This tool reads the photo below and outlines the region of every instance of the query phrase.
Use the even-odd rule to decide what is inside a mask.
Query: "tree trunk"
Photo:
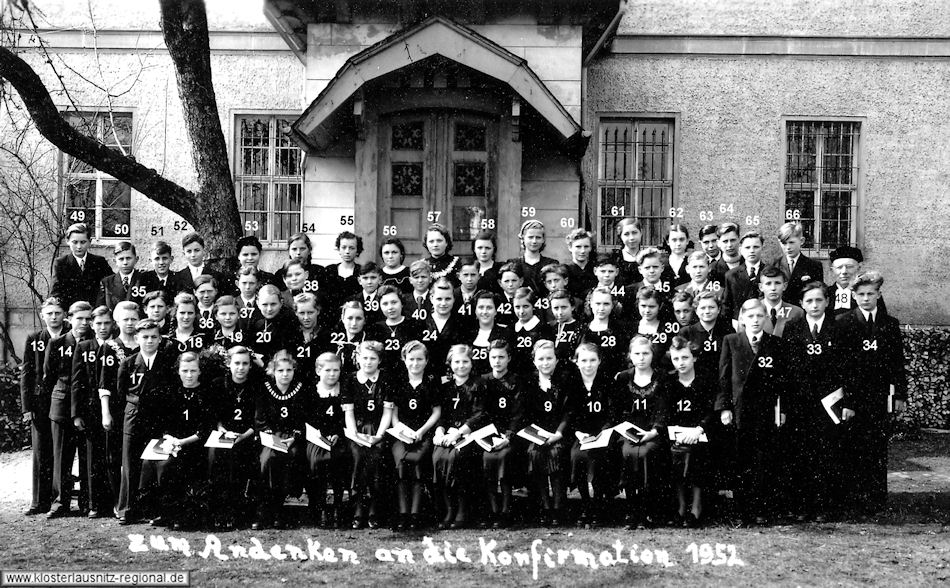
[[[197,208],[193,219],[189,219],[204,238],[212,264],[222,267],[235,255],[234,244],[242,234],[240,220],[223,132],[220,121],[212,79],[207,17],[204,0],[160,0],[162,32],[170,55],[175,66],[179,93],[182,101],[185,125],[189,136],[198,180],[197,195]]]

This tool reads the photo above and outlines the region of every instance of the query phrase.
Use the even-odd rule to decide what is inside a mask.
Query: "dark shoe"
[[[360,518],[354,518],[351,524],[351,529],[356,530],[358,530],[364,528],[364,521]]]
[[[33,516],[41,514],[46,514],[49,510],[49,506],[34,506],[23,512],[24,516]]]
[[[174,531],[181,531],[185,528],[184,527],[183,523],[176,521],[171,525],[171,529]]]
[[[624,526],[623,530],[627,530],[628,531],[637,529],[637,519],[632,515],[626,515],[624,521]]]
[[[800,524],[805,523],[808,521],[808,516],[804,514],[799,514],[794,517],[795,522]]]
[[[688,512],[684,518],[684,527],[691,529],[700,528],[701,524],[698,518],[691,512]]]
[[[458,519],[451,523],[449,529],[455,530],[467,528],[468,524],[466,520],[458,520]]]
[[[125,516],[118,516],[117,519],[118,524],[123,526],[131,524],[131,519],[130,519]]]
[[[815,516],[814,521],[815,523],[822,524],[828,521],[827,517],[823,514],[819,514]]]
[[[393,527],[393,531],[401,532],[406,531],[408,527],[408,515],[404,514],[399,514]]]
[[[253,522],[251,526],[251,530],[256,531],[262,530],[266,526],[262,520],[258,519]]]
[[[758,526],[765,526],[768,524],[768,520],[764,517],[760,516],[756,516],[758,517],[755,517],[755,525]]]
[[[413,514],[409,516],[408,530],[415,531],[422,529],[421,519],[418,514]]]
[[[368,521],[367,525],[369,529],[375,529],[379,528],[380,524],[378,520],[372,517],[368,520]]]
[[[150,520],[149,523],[152,526],[167,526],[171,523],[161,516],[159,516]]]
[[[46,514],[46,518],[49,519],[60,518],[68,516],[70,513],[69,509],[61,508],[55,510],[51,510]]]

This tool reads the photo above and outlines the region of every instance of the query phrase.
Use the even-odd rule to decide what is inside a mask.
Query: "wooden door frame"
[[[516,139],[515,120],[511,113],[512,93],[493,90],[459,89],[404,89],[382,88],[378,91],[366,93],[363,101],[362,114],[357,124],[362,132],[356,140],[355,159],[355,221],[363,239],[367,255],[364,259],[376,259],[382,236],[383,219],[389,219],[391,212],[388,199],[379,197],[381,139],[380,126],[392,115],[439,109],[489,117],[497,120],[496,153],[488,156],[494,159],[492,173],[497,204],[496,233],[498,248],[496,258],[502,260],[520,255],[518,236],[520,226],[522,143]],[[469,251],[456,251],[456,255],[468,255]]]

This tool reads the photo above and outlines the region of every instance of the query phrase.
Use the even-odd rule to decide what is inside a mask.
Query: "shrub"
[[[14,451],[30,446],[30,436],[29,427],[22,420],[22,412],[20,400],[19,381],[19,368],[5,367],[0,370],[0,451]]]

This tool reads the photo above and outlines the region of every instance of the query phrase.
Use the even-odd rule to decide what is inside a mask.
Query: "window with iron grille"
[[[235,190],[245,234],[257,236],[266,245],[285,241],[301,227],[303,154],[292,142],[287,133],[291,120],[272,115],[241,115],[236,118],[236,181]]]
[[[131,233],[131,189],[128,185],[68,154],[63,154],[61,158],[61,182],[64,199],[64,212],[66,224],[81,222],[86,223],[94,239],[128,239]],[[113,112],[70,112],[64,114],[65,120],[74,128],[85,134],[126,155],[132,155],[132,114]]]
[[[833,250],[841,245],[856,245],[856,217],[858,205],[858,153],[861,123],[837,121],[786,121],[786,174],[784,187],[785,193],[785,220],[798,220],[803,226],[805,248],[826,251]]]
[[[606,250],[622,246],[616,231],[617,222],[631,216],[640,219],[643,246],[661,244],[669,224],[669,213],[673,205],[674,146],[673,141],[674,120],[655,118],[608,118],[600,120],[599,143],[597,225],[599,246]]]

